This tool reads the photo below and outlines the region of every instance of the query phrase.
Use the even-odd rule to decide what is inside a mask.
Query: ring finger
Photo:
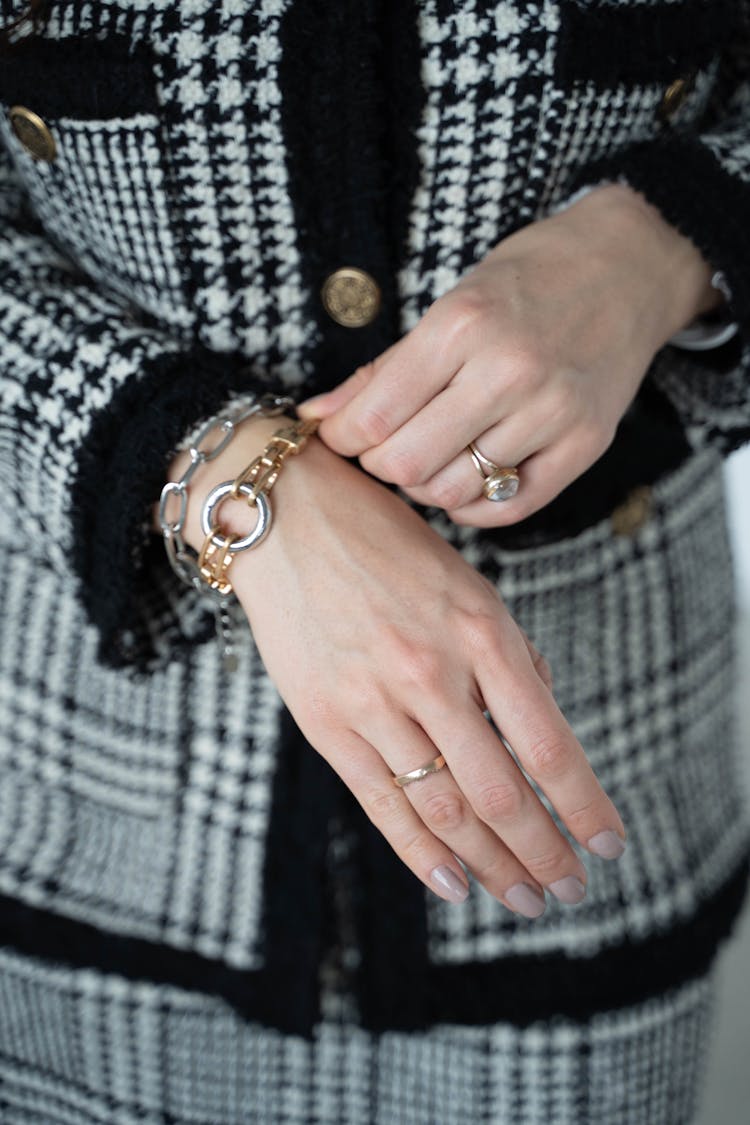
[[[522,462],[548,445],[556,429],[554,420],[522,412],[502,420],[478,436],[473,442],[482,455],[500,468],[517,468],[522,486],[523,480]],[[421,504],[438,506],[451,511],[483,497],[484,483],[490,470],[480,472],[473,460],[468,447],[464,449],[428,481],[420,485],[404,489],[411,499]]]
[[[512,910],[528,917],[538,917],[545,909],[544,889],[519,859],[488,825],[479,818],[447,766],[403,787],[403,791],[426,826],[453,851],[488,891]],[[437,753],[435,745],[419,725],[409,718],[391,716],[381,729],[367,731],[373,745],[386,747],[382,757],[397,776],[432,761]],[[498,749],[507,759],[507,767],[518,774],[518,784],[528,788],[530,797],[536,803],[536,797],[512,758],[498,744]],[[585,869],[571,853],[572,867],[585,878]],[[551,821],[549,827],[557,833]]]

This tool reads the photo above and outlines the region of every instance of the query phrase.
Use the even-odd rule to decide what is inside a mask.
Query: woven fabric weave
[[[225,1125],[348,1121],[440,1125],[684,1125],[692,1116],[707,1046],[714,957],[739,911],[747,883],[750,825],[740,784],[733,707],[732,576],[720,458],[750,437],[750,99],[748,2],[732,0],[339,0],[52,0],[35,33],[0,62],[0,440],[3,645],[0,651],[0,1114],[3,1124]],[[198,597],[178,585],[148,524],[172,452],[184,434],[239,390],[284,390],[299,398],[329,388],[397,340],[502,238],[549,213],[582,184],[621,177],[638,189],[728,277],[739,335],[714,355],[659,351],[605,458],[539,515],[532,534],[459,528],[433,509],[422,515],[493,583],[553,668],[556,697],[628,829],[628,851],[615,865],[587,856],[588,898],[574,909],[553,901],[534,923],[512,914],[476,884],[461,907],[439,902],[406,869],[287,713],[238,614],[238,674],[228,679]],[[355,331],[332,322],[319,299],[322,280],[342,264],[368,269],[382,289],[382,311]],[[55,163],[33,161],[12,131],[8,110],[21,101],[44,117],[57,143]],[[650,486],[650,510],[641,527],[619,535],[612,515],[636,484]],[[684,80],[684,103],[665,121],[664,91]],[[0,0],[0,23],[20,15],[21,0]]]

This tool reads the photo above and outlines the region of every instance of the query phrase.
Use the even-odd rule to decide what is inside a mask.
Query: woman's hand
[[[487,708],[526,772],[542,787],[572,835],[584,846],[612,858],[622,850],[623,825],[549,691],[544,663],[508,614],[494,588],[402,500],[313,439],[301,455],[287,463],[273,493],[274,527],[262,546],[235,558],[231,577],[269,674],[308,740],[341,777],[404,862],[432,891],[453,902],[466,896],[466,880],[456,855],[487,889],[510,908],[533,918],[544,910],[544,887],[570,903],[582,898],[587,873],[483,713]],[[229,478],[257,453],[276,421],[253,422],[247,439],[238,436],[213,470]],[[443,753],[448,767],[400,790],[391,777],[421,765]],[[243,534],[253,520],[242,504],[224,505],[221,525]],[[188,525],[188,536],[196,547],[202,536]]]
[[[674,229],[643,198],[624,185],[610,185],[595,190],[562,213],[530,225],[501,242],[447,294],[433,303],[414,330],[330,393],[308,401],[299,412],[326,418],[318,432],[331,449],[345,456],[358,456],[363,467],[380,479],[400,485],[413,501],[445,508],[455,522],[477,526],[501,526],[521,520],[549,502],[604,453],[657,350],[679,329],[719,300],[710,286],[711,271],[694,246]],[[501,466],[519,466],[521,486],[514,499],[490,504],[482,495],[483,480],[465,449],[472,440],[489,460]]]

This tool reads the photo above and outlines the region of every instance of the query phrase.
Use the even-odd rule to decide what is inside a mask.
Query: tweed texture
[[[0,1024],[0,1103],[3,1125],[232,1125],[242,1121],[260,1125],[351,1125],[352,1121],[380,1125],[475,1125],[546,1125],[550,1122],[583,1125],[687,1125],[695,1112],[714,1011],[714,979],[698,980],[624,1011],[601,1013],[583,1025],[560,1018],[522,1031],[502,1021],[487,1029],[440,1025],[424,1033],[369,1035],[351,1019],[351,1003],[333,974],[326,985],[326,1016],[311,1041],[277,1034],[237,1018],[230,1008],[216,1000],[82,970],[74,973],[0,952],[0,998],[6,1018]]]
[[[0,1107],[6,1121],[211,1123],[262,1121],[538,1122],[661,1125],[689,1121],[705,1050],[713,958],[739,907],[747,874],[748,815],[738,782],[732,703],[731,570],[720,473],[720,456],[750,436],[750,148],[747,3],[550,0],[341,0],[55,0],[36,33],[0,64],[0,369],[4,644],[0,650]],[[741,333],[727,348],[701,357],[664,348],[654,360],[612,466],[642,461],[652,469],[652,514],[636,535],[616,537],[610,518],[585,511],[575,535],[546,515],[548,540],[523,547],[508,534],[456,528],[435,510],[423,515],[492,581],[554,668],[557,698],[627,824],[629,848],[617,865],[589,859],[589,895],[573,912],[553,901],[535,923],[511,915],[476,884],[462,907],[440,903],[405,870],[331,771],[293,728],[246,629],[239,630],[239,674],[228,680],[195,595],[177,586],[147,525],[170,455],[183,433],[238,390],[282,388],[300,396],[329,387],[393,342],[505,235],[546,214],[579,185],[623,174],[727,274]],[[383,311],[371,326],[353,331],[331,323],[318,297],[326,272],[349,262],[371,270],[383,287]],[[31,101],[53,129],[60,155],[52,165],[31,161],[12,134],[5,109]],[[668,123],[659,112],[666,86],[686,75],[688,97]],[[642,427],[656,419],[674,456],[658,467]],[[19,15],[18,0],[0,0],[0,21]]]
[[[55,527],[55,538],[68,552],[74,537],[80,591],[110,650],[128,648],[121,633],[136,632],[128,660],[150,643],[142,590],[113,610],[120,586],[143,557],[148,493],[143,487],[110,556],[107,584],[95,550],[115,522],[98,499],[105,460],[121,473],[142,427],[141,411],[159,412],[164,363],[182,364],[184,428],[195,421],[184,404],[200,396],[200,412],[220,405],[227,386],[193,373],[195,346],[245,363],[238,384],[264,386],[274,378],[305,393],[330,385],[392,342],[503,236],[541,215],[608,161],[607,172],[637,176],[639,188],[655,199],[729,277],[740,321],[747,316],[747,234],[738,219],[750,201],[750,168],[746,134],[747,75],[729,53],[748,5],[720,5],[719,19],[706,20],[703,0],[672,4],[478,3],[351,6],[339,49],[314,53],[307,67],[326,71],[333,101],[304,97],[304,81],[283,71],[285,40],[305,42],[324,22],[316,8],[273,2],[58,0],[34,42],[0,74],[0,102],[11,105],[27,92],[34,64],[43,71],[60,157],[50,166],[28,158],[1,117],[0,178],[7,222],[1,256],[0,349],[7,357],[2,449],[12,448],[18,430],[26,434],[22,456],[3,457],[17,512],[36,528]],[[350,45],[365,60],[379,57],[384,12],[398,10],[411,25],[414,49],[396,75],[412,122],[347,162],[349,191],[316,193],[318,222],[296,223],[305,187],[287,159],[295,126],[285,114],[285,90],[295,89],[296,128],[319,137],[306,163],[328,167],[328,183],[341,175],[339,160],[325,164],[345,105],[355,93],[362,117],[374,124],[392,96],[394,77],[373,68],[366,84],[344,66],[347,28],[361,37]],[[693,446],[729,449],[748,435],[746,344],[739,343],[718,361],[665,357],[648,376],[678,409]],[[352,333],[330,324],[316,295],[325,273],[312,277],[303,266],[321,240],[339,260],[383,264],[388,331]],[[675,41],[670,63],[651,46],[631,64],[613,36],[626,14],[639,43]],[[684,72],[693,75],[693,89],[667,128],[657,112],[666,84]],[[177,438],[165,435],[137,451],[151,489]],[[103,97],[99,72],[80,83],[103,41],[112,61],[114,94]],[[675,188],[675,151],[697,169]],[[586,17],[592,29],[592,48],[572,33]],[[382,213],[390,198],[400,211],[389,232]],[[19,6],[4,4],[0,16],[13,18]],[[702,202],[709,193],[718,203],[707,212]],[[150,85],[144,76],[145,58],[152,60]],[[138,62],[129,79],[128,50]],[[721,91],[723,116],[712,104]],[[399,170],[405,153],[410,180]]]

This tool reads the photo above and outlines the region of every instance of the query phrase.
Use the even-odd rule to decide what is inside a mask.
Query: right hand
[[[534,918],[544,910],[543,887],[569,902],[583,898],[586,870],[483,713],[487,709],[526,772],[540,785],[573,837],[583,845],[606,831],[625,837],[622,823],[546,685],[545,665],[503,605],[494,587],[400,498],[313,439],[301,455],[288,461],[273,491],[274,527],[259,548],[236,556],[231,577],[269,675],[306,738],[339,775],[403,861],[426,886],[450,902],[465,898],[466,878],[456,856],[485,888],[512,910]],[[217,461],[226,480],[255,455],[279,421],[253,421]],[[448,767],[399,790],[391,779],[440,755]],[[244,532],[254,519],[238,503],[222,507],[222,526]]]

